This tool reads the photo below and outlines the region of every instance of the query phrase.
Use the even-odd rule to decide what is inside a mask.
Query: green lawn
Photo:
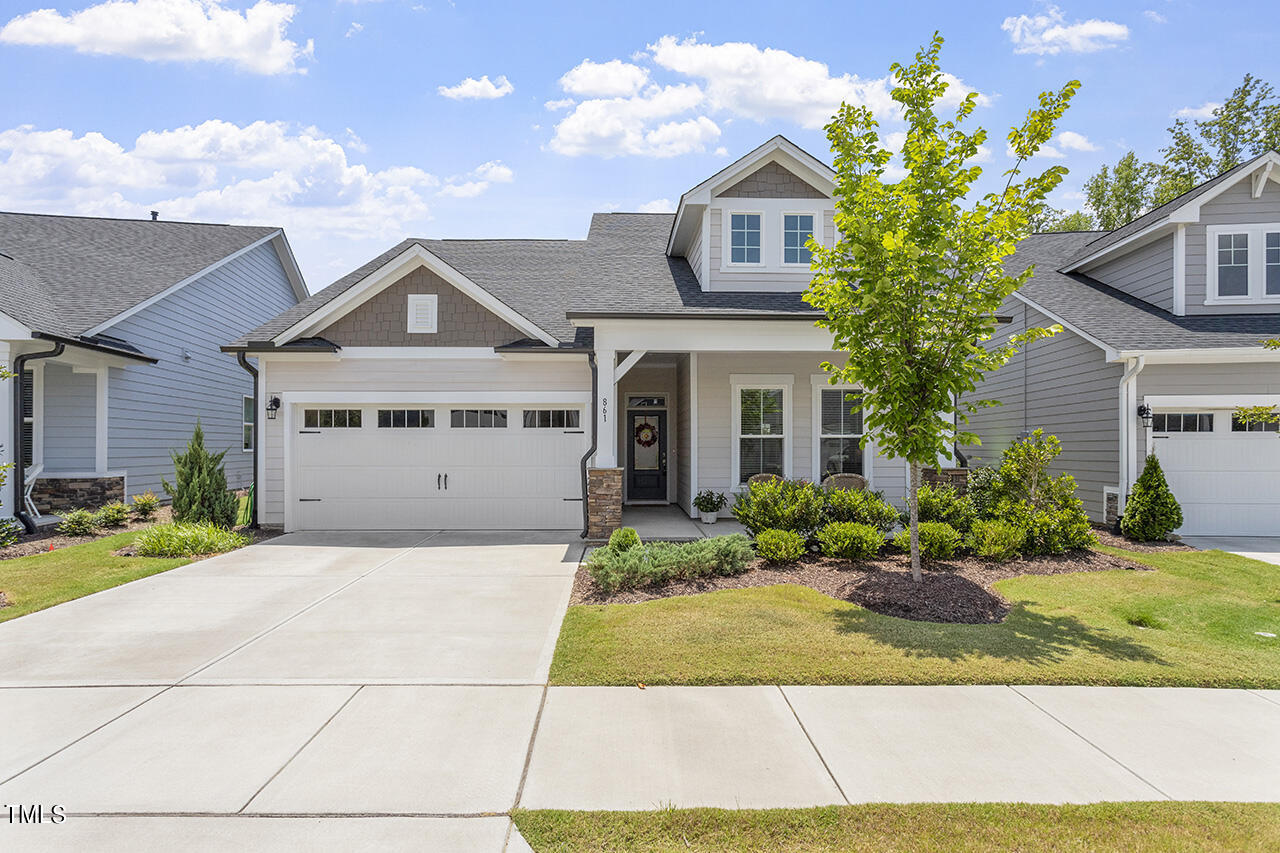
[[[518,811],[514,816],[518,829],[535,851],[778,851],[785,853],[828,851],[997,851],[1020,850],[1055,851],[1243,851],[1280,849],[1280,804],[1155,802],[1058,806],[1007,804],[868,805],[786,810],[735,810],[701,809],[631,812]]]
[[[0,621],[8,620],[67,601],[177,567],[191,561],[186,558],[113,557],[112,552],[129,545],[139,533],[135,531],[118,534],[91,542],[67,547],[47,553],[0,561],[0,587],[11,605],[0,609]]]
[[[1024,576],[997,582],[996,587],[1014,606],[1005,622],[993,625],[934,624],[882,616],[802,586],[784,585],[661,599],[634,605],[576,606],[568,609],[551,668],[553,684],[964,684],[1002,683],[1280,687],[1280,640],[1257,636],[1258,631],[1280,634],[1280,567],[1215,551],[1146,554],[1119,553],[1157,568],[1156,572],[1116,571],[1050,576]]]

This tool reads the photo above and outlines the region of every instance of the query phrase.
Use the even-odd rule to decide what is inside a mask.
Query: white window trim
[[[741,390],[762,389],[783,391],[783,476],[787,479],[793,478],[793,426],[792,407],[794,376],[789,374],[764,375],[730,374],[731,392],[731,471],[730,492],[743,492],[745,488],[740,481],[740,459],[741,417],[740,394]]]
[[[434,294],[409,294],[407,298],[407,332],[414,334],[436,334],[438,329],[438,296]],[[418,306],[423,304],[430,305],[430,323],[424,324],[419,324],[415,322]]]
[[[251,395],[242,395],[242,452],[247,453],[252,453],[258,440],[256,427],[256,423],[243,420],[244,408],[246,402],[247,402],[256,419],[257,413],[257,409],[254,405],[254,397]],[[252,427],[251,436],[251,445],[248,449],[243,446],[243,431],[244,427]]]
[[[725,236],[725,245],[723,257],[723,266],[730,268],[765,268],[766,248],[767,216],[762,210],[726,209],[722,215],[722,229]],[[734,215],[758,216],[759,220],[759,235],[760,241],[759,250],[760,260],[756,262],[736,262],[732,260],[732,219]]]
[[[1265,234],[1269,232],[1280,232],[1280,223],[1216,225],[1206,227],[1206,278],[1205,305],[1280,304],[1280,294],[1270,295],[1265,294]],[[1218,267],[1217,248],[1218,236],[1226,234],[1247,234],[1249,239],[1248,295],[1242,296],[1218,296]]]
[[[826,374],[816,374],[811,377],[812,393],[812,469],[814,481],[820,484],[822,475],[820,466],[822,430],[821,425],[821,391],[826,390],[842,390],[848,392],[861,392],[865,390],[858,384],[843,383],[831,384]],[[866,433],[864,412],[862,451],[863,457],[863,476],[867,481],[868,490],[873,488],[874,453],[872,438]]]
[[[26,368],[32,375],[32,445],[31,449],[32,457],[29,468],[43,464],[44,384],[44,364],[34,364]],[[14,440],[14,445],[20,453],[22,437],[20,433]]]
[[[785,227],[785,216],[812,216],[813,224],[811,235],[817,238],[823,225],[822,216],[811,211],[795,210],[784,210],[779,213],[778,221],[779,225],[779,265],[785,269],[796,270],[808,270],[811,262],[786,262]]]

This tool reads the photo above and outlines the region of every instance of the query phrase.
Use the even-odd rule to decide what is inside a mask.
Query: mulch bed
[[[1196,549],[1177,541],[1162,541],[1140,542],[1128,539],[1111,531],[1107,528],[1095,527],[1094,531],[1098,538],[1099,544],[1131,551],[1149,553],[1155,552],[1192,551]]]
[[[0,549],[0,560],[16,558],[49,551],[51,546],[55,550],[74,545],[90,542],[112,535],[144,529],[158,523],[168,523],[171,519],[171,506],[160,506],[152,519],[147,521],[132,521],[119,527],[106,529],[88,536],[66,536],[57,532],[56,527],[52,526],[21,537],[13,544]]]
[[[813,556],[779,567],[758,559],[744,575],[675,582],[663,586],[603,594],[583,567],[578,569],[571,598],[571,604],[627,604],[725,589],[740,589],[790,583],[807,586],[839,600],[854,603],[880,614],[921,621],[944,623],[991,624],[1001,622],[1010,610],[1009,602],[991,588],[996,581],[1020,575],[1051,575],[1108,570],[1148,570],[1147,566],[1099,551],[1085,550],[1059,556],[1019,560],[998,564],[970,558],[925,563],[923,583],[917,584],[911,579],[909,558],[905,555],[890,555],[874,561],[849,561]]]

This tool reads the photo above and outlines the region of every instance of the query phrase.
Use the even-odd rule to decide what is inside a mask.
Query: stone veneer
[[[828,197],[775,162],[770,162],[718,195],[722,197],[753,198],[811,199],[820,199]]]
[[[622,525],[622,516],[623,468],[589,468],[588,473],[588,517],[587,538],[594,540],[607,539],[612,532]]]
[[[476,347],[504,345],[527,336],[439,277],[425,268],[418,268],[319,332],[318,336],[344,347],[423,346]],[[412,294],[437,294],[437,333],[408,333],[407,328],[407,297]]]
[[[945,468],[941,469],[926,468],[922,470],[922,483],[932,486],[952,485],[963,496],[967,491],[970,468]]]
[[[123,476],[111,476],[103,477],[88,476],[84,477],[43,477],[37,480],[32,492],[33,500],[42,513],[60,514],[76,508],[94,509],[110,503],[123,501],[125,497],[125,484]]]

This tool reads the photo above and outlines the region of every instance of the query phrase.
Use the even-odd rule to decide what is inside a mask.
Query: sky
[[[956,93],[977,91],[981,104],[972,121],[990,131],[983,187],[992,188],[1009,161],[1003,137],[1042,92],[1077,78],[1084,85],[1036,167],[1063,164],[1071,171],[1050,203],[1077,209],[1084,179],[1128,150],[1156,159],[1173,117],[1201,115],[1229,94],[1247,71],[1280,86],[1280,20],[1268,2],[1204,3],[1164,0],[1136,2],[868,3],[687,2],[582,3],[399,0],[0,0],[0,210],[140,218],[157,209],[163,219],[283,226],[313,293],[408,236],[583,238],[593,211],[671,211],[682,193],[778,132],[829,163],[823,126],[842,100],[873,108],[889,146],[902,127],[887,96],[889,63],[909,60],[937,29],[946,40],[941,60]]]

